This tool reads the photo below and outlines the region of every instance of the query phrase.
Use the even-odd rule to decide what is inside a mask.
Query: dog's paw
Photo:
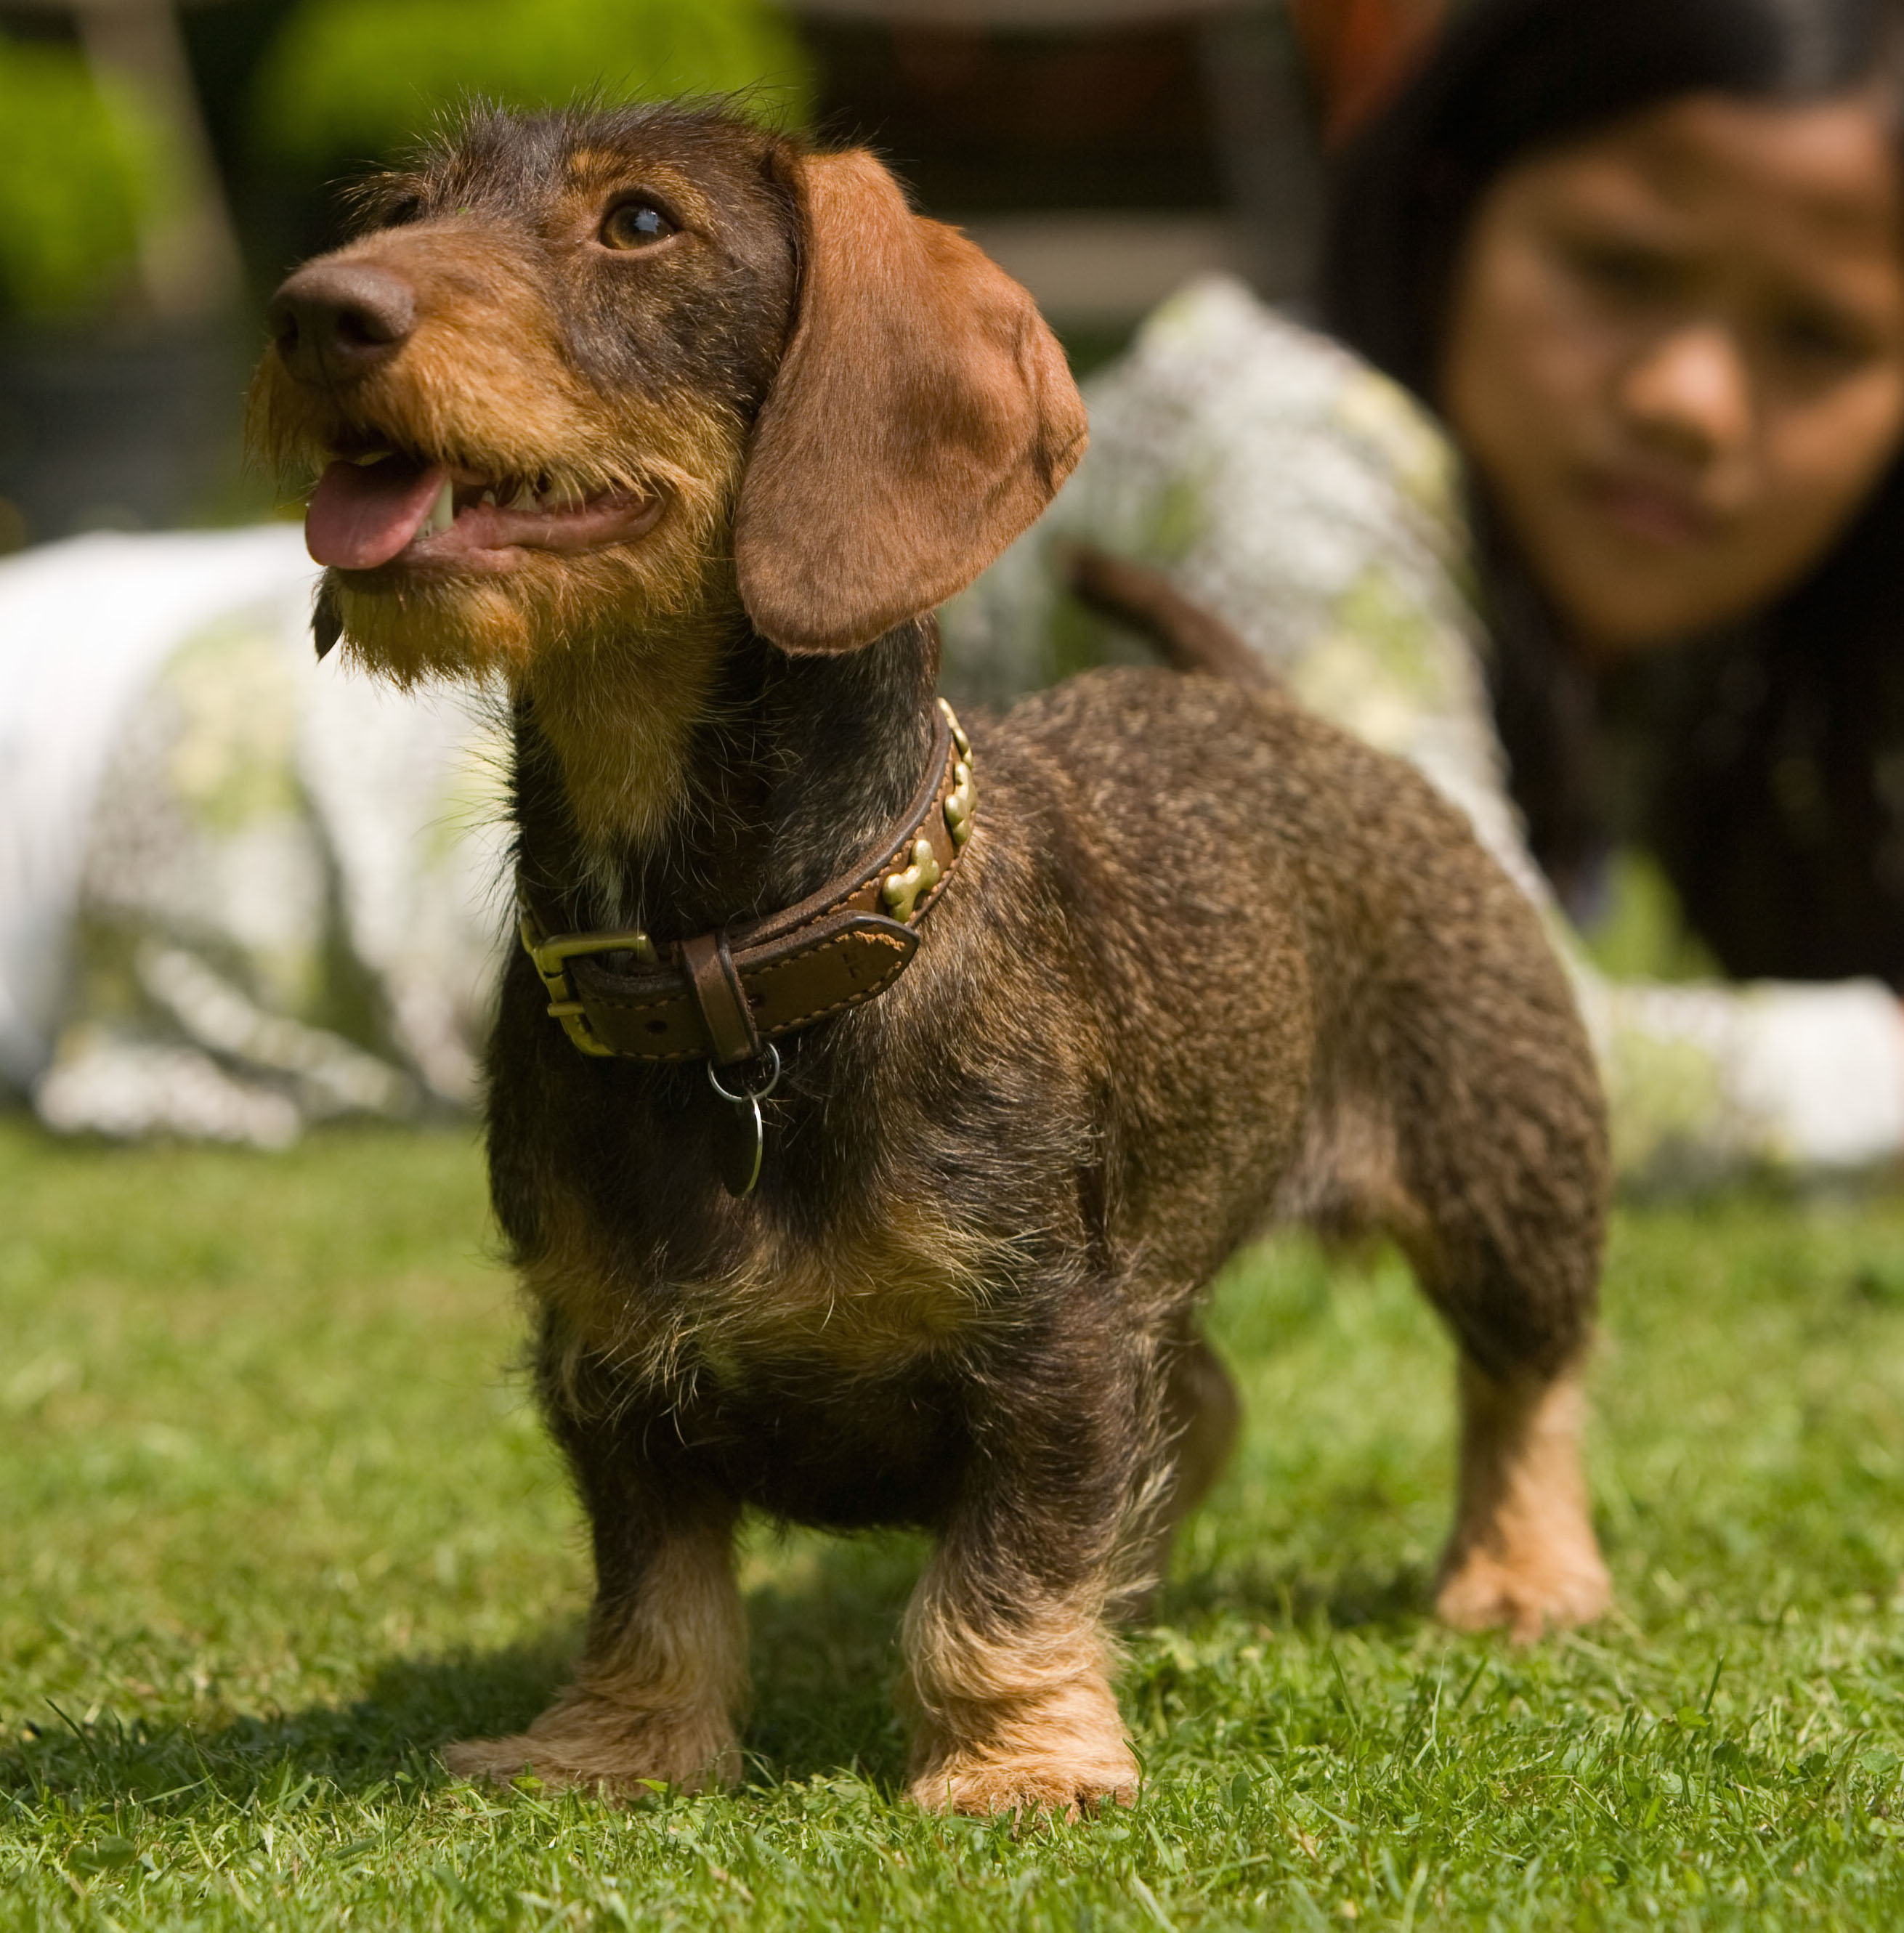
[[[526,1733],[508,1737],[465,1741],[444,1748],[442,1757],[450,1770],[462,1777],[506,1783],[530,1774],[550,1788],[585,1788],[621,1801],[645,1797],[659,1784],[692,1791],[737,1782],[741,1769],[738,1745],[731,1724],[723,1712],[643,1712],[592,1698],[564,1700],[537,1718]]]
[[[1505,1627],[1517,1643],[1534,1643],[1548,1630],[1583,1625],[1604,1615],[1613,1603],[1611,1580],[1590,1532],[1584,1538],[1529,1551],[1494,1551],[1478,1547],[1451,1552],[1445,1561],[1435,1607],[1441,1619],[1458,1629],[1472,1631]]]
[[[1085,1757],[995,1758],[955,1753],[913,1777],[909,1795],[923,1810],[985,1817],[1006,1813],[1074,1820],[1095,1811],[1106,1802],[1129,1805],[1137,1796],[1140,1771],[1129,1750],[1120,1742],[1116,1751]]]
[[[983,1659],[993,1687],[1020,1682],[1016,1695],[974,1697],[969,1674],[964,1690],[938,1677],[930,1706],[919,1699],[916,1663],[901,1694],[913,1718],[913,1747],[907,1776],[910,1797],[924,1810],[983,1817],[1003,1814],[1075,1819],[1095,1811],[1107,1801],[1129,1805],[1136,1796],[1141,1776],[1104,1666],[1106,1649],[1094,1625],[1082,1625],[1072,1633],[1072,1671],[1039,1682],[1035,1667],[1049,1663],[1051,1652],[1030,1660],[1005,1648],[969,1652],[960,1662]]]

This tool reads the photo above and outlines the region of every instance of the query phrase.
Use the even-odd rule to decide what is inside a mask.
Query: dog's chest
[[[844,1218],[817,1239],[765,1218],[723,1246],[717,1266],[672,1271],[651,1252],[635,1260],[612,1228],[582,1213],[564,1216],[565,1237],[526,1271],[530,1288],[561,1310],[575,1333],[670,1405],[714,1389],[735,1396],[792,1384],[802,1371],[829,1380],[882,1380],[959,1354],[979,1340],[992,1303],[977,1243],[933,1206],[900,1203],[875,1214]]]
[[[916,1216],[816,1243],[768,1237],[748,1243],[726,1269],[679,1279],[618,1277],[607,1249],[570,1251],[528,1270],[530,1285],[556,1304],[581,1339],[613,1363],[636,1408],[666,1419],[665,1438],[684,1448],[729,1493],[792,1520],[841,1528],[896,1523],[931,1524],[942,1516],[964,1460],[964,1353],[981,1340],[987,1300],[942,1226]]]

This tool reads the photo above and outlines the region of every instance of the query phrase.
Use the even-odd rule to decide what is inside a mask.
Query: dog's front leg
[[[738,1506],[676,1466],[658,1467],[644,1453],[645,1411],[631,1408],[598,1372],[551,1375],[556,1348],[546,1336],[541,1381],[551,1427],[567,1454],[591,1521],[597,1590],[574,1680],[523,1734],[454,1745],[444,1755],[453,1772],[505,1780],[528,1771],[551,1785],[603,1788],[617,1796],[640,1797],[654,1781],[690,1788],[735,1780],[741,1768],[734,1718],[746,1695],[745,1618],[734,1574],[732,1544]]]
[[[1154,1408],[1089,1364],[1073,1377],[1047,1375],[1034,1402],[1009,1387],[997,1393],[997,1412],[986,1419],[956,1508],[906,1615],[907,1696],[916,1727],[910,1778],[912,1797],[926,1808],[983,1814],[1010,1811],[1076,1815],[1108,1798],[1132,1799],[1139,1778],[1109,1680],[1114,1650],[1105,1628],[1105,1610],[1138,1496],[1135,1478],[1155,1426],[1140,1420]]]

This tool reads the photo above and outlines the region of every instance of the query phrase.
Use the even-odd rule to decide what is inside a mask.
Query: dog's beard
[[[498,699],[532,699],[539,733],[554,756],[588,871],[603,906],[619,906],[618,854],[665,838],[687,801],[687,754],[696,729],[710,718],[717,664],[741,616],[725,503],[710,499],[696,528],[672,513],[646,539],[585,555],[533,554],[507,576],[426,580],[380,592],[351,588],[348,573],[328,573],[324,593],[342,623],[344,656],[376,676],[405,688],[447,678],[476,686]]]

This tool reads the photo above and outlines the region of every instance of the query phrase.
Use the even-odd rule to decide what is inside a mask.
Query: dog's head
[[[271,306],[275,341],[253,386],[254,441],[284,471],[316,478],[306,525],[312,555],[329,567],[323,601],[359,656],[394,676],[529,668],[539,655],[675,616],[744,612],[763,636],[794,653],[864,645],[958,590],[1039,514],[1083,449],[1084,415],[1060,351],[1025,293],[955,231],[912,214],[893,179],[865,152],[822,155],[715,113],[646,109],[526,117],[478,113],[411,169],[370,184],[356,239],[291,275]]]

